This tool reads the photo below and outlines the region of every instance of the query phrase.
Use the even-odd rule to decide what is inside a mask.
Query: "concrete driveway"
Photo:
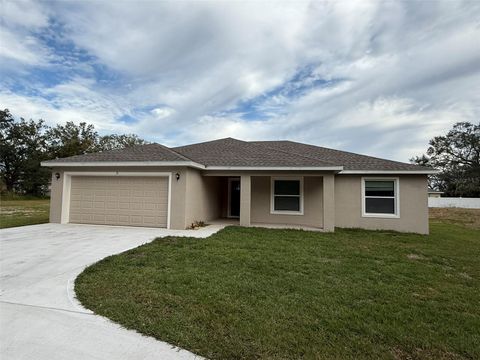
[[[190,359],[195,357],[192,353],[175,348],[170,345],[122,328],[105,318],[96,315],[81,306],[75,298],[73,291],[74,280],[85,267],[107,256],[133,248],[159,237],[168,235],[206,237],[222,228],[222,225],[214,225],[198,230],[185,231],[145,228],[78,225],[44,224],[0,230],[0,359],[63,359]]]

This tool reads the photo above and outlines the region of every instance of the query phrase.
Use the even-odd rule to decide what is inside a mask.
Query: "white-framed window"
[[[362,217],[369,217],[392,218],[400,218],[399,203],[399,178],[387,177],[364,177],[362,180]]]
[[[271,177],[271,214],[303,215],[303,177]]]

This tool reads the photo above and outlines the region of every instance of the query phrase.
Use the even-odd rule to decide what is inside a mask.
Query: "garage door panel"
[[[130,217],[130,222],[133,224],[142,224],[143,222],[143,220],[141,216],[137,216],[133,215],[131,216]]]
[[[71,183],[70,218],[70,222],[113,225],[124,225],[166,227],[167,223],[168,193],[168,177],[137,177],[73,176]]]
[[[74,201],[80,201],[81,199],[81,195],[80,193],[74,194],[76,193],[71,193],[71,200]]]
[[[93,207],[96,209],[104,209],[105,207],[105,201],[101,199],[95,199],[97,200],[93,202]]]
[[[93,214],[93,221],[100,223],[106,223],[106,215],[102,214]]]
[[[108,210],[117,209],[118,209],[118,202],[108,201],[107,200],[105,208]]]
[[[90,201],[81,201],[80,204],[81,204],[79,208],[90,209],[94,208],[93,207],[93,203]]]
[[[93,221],[93,215],[91,214],[75,214],[70,218],[76,218],[79,223],[85,222],[89,222]]]
[[[157,204],[151,203],[147,203],[147,201],[144,205],[144,209],[147,210],[155,210],[156,208],[155,204],[156,205]]]
[[[153,217],[144,217],[144,224],[147,225],[151,225],[156,224],[159,220],[159,218]]]
[[[119,209],[127,209],[127,211],[130,207],[130,203],[128,202],[119,202]]]
[[[117,222],[118,220],[118,216],[116,215],[106,215],[105,218],[107,222],[111,223],[113,222]]]
[[[82,216],[78,214],[72,214],[70,217],[70,221],[73,222],[81,222],[82,218]]]
[[[80,208],[81,206],[81,201],[79,200],[74,200],[72,197],[70,204],[71,208]]]

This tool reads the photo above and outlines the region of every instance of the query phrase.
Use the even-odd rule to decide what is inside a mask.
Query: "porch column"
[[[335,213],[334,178],[334,174],[327,174],[323,176],[323,226],[324,230],[329,232],[333,232],[335,227]]]
[[[242,175],[240,179],[240,226],[250,226],[250,222],[251,200],[251,175]]]

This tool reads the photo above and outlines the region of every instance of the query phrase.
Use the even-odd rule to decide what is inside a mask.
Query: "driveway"
[[[107,319],[96,315],[81,306],[75,298],[73,291],[74,280],[85,267],[107,256],[133,248],[159,237],[171,235],[205,237],[221,229],[222,225],[214,225],[198,230],[173,230],[145,228],[81,225],[44,224],[0,230],[0,359],[63,359],[191,359],[195,357],[192,353],[173,347],[168,344],[120,327]]]

